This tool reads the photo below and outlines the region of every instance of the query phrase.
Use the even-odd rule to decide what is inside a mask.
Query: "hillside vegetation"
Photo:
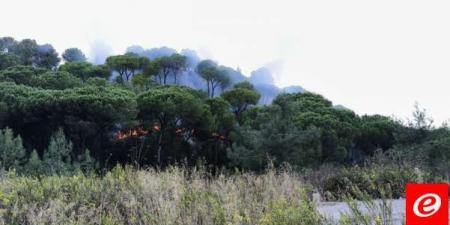
[[[450,182],[450,130],[448,125],[435,126],[424,110],[417,105],[411,119],[407,122],[381,115],[358,115],[349,109],[335,105],[322,95],[296,87],[281,89],[269,85],[272,81],[266,69],[256,70],[249,79],[241,72],[208,59],[201,59],[192,51],[175,52],[164,48],[138,51],[132,48],[124,54],[111,56],[100,64],[90,64],[82,51],[76,48],[67,49],[62,55],[63,61],[51,44],[39,44],[30,39],[18,40],[6,37],[0,39],[0,167],[4,172],[0,189],[0,212],[5,223],[30,224],[127,224],[316,224],[317,214],[305,196],[305,185],[311,191],[319,192],[327,200],[341,200],[349,197],[360,198],[360,191],[373,198],[382,197],[387,189],[393,198],[404,196],[403,186],[408,182]],[[265,173],[268,164],[276,168],[290,167],[296,175]],[[186,172],[200,163],[212,178]],[[188,169],[179,171],[174,165],[182,165]],[[124,166],[135,168],[126,170],[116,169]],[[245,172],[239,176],[232,174]]]

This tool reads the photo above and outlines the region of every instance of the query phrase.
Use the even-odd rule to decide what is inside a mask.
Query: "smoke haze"
[[[410,116],[414,104],[417,100],[439,123],[449,118],[450,107],[447,103],[450,92],[448,86],[450,74],[450,30],[446,28],[450,19],[450,2],[445,0],[418,1],[402,0],[359,1],[355,0],[336,1],[332,0],[317,1],[295,0],[250,0],[246,1],[176,0],[157,1],[151,0],[98,0],[94,1],[48,0],[34,1],[18,0],[2,2],[0,17],[0,36],[12,36],[17,39],[32,38],[41,43],[51,43],[60,54],[66,48],[75,46],[83,50],[94,63],[102,63],[106,55],[125,52],[128,46],[139,44],[149,49],[160,46],[168,46],[179,51],[185,48],[196,50],[201,58],[210,58],[235,70],[239,69],[247,76],[261,67],[269,68],[277,86],[300,85],[311,91],[322,94],[337,104],[342,104],[360,114],[374,114],[395,115],[402,118]],[[102,40],[103,46],[88,44],[98,39]],[[271,67],[271,62],[281,62],[282,68]],[[31,19],[18,19],[17,11],[24,15]],[[91,55],[91,45],[100,50]]]

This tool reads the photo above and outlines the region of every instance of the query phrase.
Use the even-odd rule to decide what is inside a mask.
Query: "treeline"
[[[59,65],[61,60],[52,45],[40,45],[29,39],[18,41],[11,38],[0,38],[0,127],[2,131],[0,151],[1,166],[6,169],[15,169],[25,172],[60,173],[78,169],[87,170],[109,168],[118,164],[132,164],[138,166],[158,166],[163,167],[176,163],[194,164],[201,160],[215,168],[224,167],[260,171],[271,161],[277,166],[287,163],[297,168],[316,168],[324,164],[361,164],[378,152],[395,155],[403,160],[448,176],[450,157],[450,132],[448,127],[433,128],[421,110],[416,111],[414,123],[403,123],[381,115],[360,116],[349,110],[336,107],[323,96],[309,92],[278,95],[271,105],[257,105],[261,95],[248,81],[236,82],[229,69],[210,60],[204,60],[190,66],[186,56],[177,53],[152,59],[133,53],[108,57],[104,65],[95,65],[88,62],[85,55],[77,48],[67,49],[62,55],[65,64]],[[177,84],[181,77],[192,74],[180,72],[193,69],[202,79],[205,89],[194,89]]]

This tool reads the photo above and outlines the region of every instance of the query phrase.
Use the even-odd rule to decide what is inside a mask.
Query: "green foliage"
[[[207,99],[205,103],[209,105],[209,108],[213,117],[212,116],[211,126],[212,130],[213,130],[220,133],[227,133],[233,129],[235,121],[233,115],[230,111],[230,104],[222,98],[220,97],[216,97],[218,98]]]
[[[76,48],[68,48],[70,49],[66,49],[62,55],[62,59],[63,58],[65,62],[85,62],[87,59],[83,52],[80,49]]]
[[[450,130],[447,128],[442,128],[432,131],[426,131],[426,136],[416,143],[411,143],[406,145],[397,146],[390,151],[398,153],[400,157],[418,167],[432,172],[437,176],[442,176],[449,180],[450,176],[450,147]],[[416,130],[415,132],[421,132]]]
[[[24,174],[30,175],[33,176],[37,176],[42,175],[44,170],[43,166],[44,166],[36,150],[33,150],[30,155],[27,163],[24,168]]]
[[[55,134],[53,134],[50,140],[50,143],[43,156],[43,168],[46,174],[63,174],[67,172],[72,170],[71,165],[72,160],[71,157],[73,146],[71,142],[66,140],[65,135],[60,128]]]
[[[281,94],[274,100],[274,104],[280,105],[283,109],[287,110],[298,109],[303,111],[317,111],[326,108],[331,108],[332,102],[326,99],[322,96],[317,94],[306,92],[307,93],[287,94]],[[292,104],[289,103],[296,103]]]
[[[13,51],[16,46],[17,46],[17,42],[14,38],[10,37],[1,37],[0,40],[0,52],[8,52]]]
[[[374,154],[374,148],[381,148],[385,150],[391,148],[395,141],[394,134],[398,125],[389,118],[377,116],[371,117],[367,116],[360,118],[351,111],[334,108],[331,102],[319,95],[310,93],[300,94],[283,94],[277,97],[272,105],[268,106],[251,108],[241,112],[238,118],[241,125],[233,137],[234,144],[228,153],[232,165],[250,169],[261,169],[267,162],[268,158],[272,159],[275,165],[282,165],[285,161],[297,168],[315,167],[327,162],[335,163],[356,162]],[[251,92],[253,88],[249,83],[236,84],[235,89],[222,94],[230,102],[235,113],[245,109],[244,101],[240,101],[244,95],[235,90]],[[254,98],[254,102],[258,100]]]
[[[232,133],[235,129],[235,120],[234,116],[230,110],[230,106],[228,102],[223,99],[219,97],[208,99],[207,98],[206,103],[209,107],[209,111],[211,112],[211,118],[209,128],[210,132],[208,136],[206,136],[207,139],[203,143],[203,156],[206,161],[215,165],[225,165],[228,160],[227,155],[227,148],[231,147],[232,142],[230,137]]]
[[[0,70],[3,70],[10,67],[16,66],[20,64],[20,59],[17,55],[9,53],[2,53],[0,50]]]
[[[273,225],[284,224],[289,225],[324,224],[321,218],[304,193],[304,185],[299,181],[294,173],[279,171],[271,171],[258,175],[247,173],[228,176],[224,174],[212,175],[199,168],[188,170],[181,168],[171,167],[164,171],[146,170],[139,171],[128,168],[117,167],[101,176],[78,173],[70,176],[21,177],[11,173],[0,180],[0,223],[5,224],[106,224],[193,225],[206,224],[210,225],[247,224]]]
[[[155,126],[159,127],[154,137],[157,150],[157,162],[161,165],[161,154],[165,154],[165,157],[173,157],[179,159],[182,157],[193,157],[179,151],[175,144],[179,141],[186,144],[202,134],[202,132],[208,131],[209,123],[211,116],[208,106],[195,96],[188,89],[175,86],[163,86],[140,94],[137,98],[139,117],[147,127],[151,127]],[[165,152],[169,149],[168,142],[173,144],[171,148],[172,154]]]
[[[46,90],[12,84],[13,83],[0,83],[0,100],[8,110],[5,113],[3,121],[5,126],[9,126],[13,129],[20,132],[28,146],[36,148],[40,154],[46,148],[51,134],[60,127],[64,128],[71,140],[74,140],[74,146],[76,151],[81,152],[87,148],[92,149],[95,155],[99,155],[105,159],[110,155],[107,149],[102,148],[109,142],[111,131],[115,130],[117,125],[134,119],[136,115],[136,102],[134,93],[118,88],[111,86],[102,87],[90,85],[78,88],[61,90]]]
[[[108,66],[104,65],[93,65],[93,66],[89,68],[86,72],[89,78],[96,77],[107,79],[110,77],[111,73],[111,71]]]
[[[23,65],[34,65],[35,63],[34,57],[36,56],[37,52],[38,46],[35,40],[27,39],[25,39],[19,42],[13,47],[12,48],[12,52],[20,57]]]
[[[30,155],[27,163],[23,167],[22,173],[28,175],[34,176],[49,175],[62,175],[73,174],[77,170],[79,170],[88,173],[92,172],[95,168],[95,161],[90,154],[90,150],[85,150],[84,153],[72,158],[74,152],[72,142],[66,139],[65,135],[62,129],[60,129],[52,135],[48,146],[43,153],[42,161],[36,150],[33,150]]]
[[[186,56],[181,55],[177,53],[170,55],[171,66],[170,67],[172,71],[172,73],[174,77],[174,83],[177,84],[177,76],[180,71],[186,69],[186,60],[187,60]]]
[[[240,68],[235,69],[233,68],[221,65],[219,68],[221,70],[228,75],[228,76],[230,80],[230,84],[235,84],[247,80],[247,78],[242,72],[240,69]]]
[[[30,167],[37,169],[41,155],[49,154],[48,145],[55,130],[62,128],[72,145],[69,151],[73,167],[88,171],[91,166],[88,150],[106,167],[120,163],[133,163],[140,166],[166,165],[184,160],[191,166],[200,158],[215,167],[226,166],[261,171],[269,160],[277,167],[287,162],[297,169],[317,168],[324,164],[365,168],[365,161],[379,152],[396,156],[385,161],[388,165],[396,163],[423,171],[429,176],[449,180],[450,129],[444,126],[439,128],[435,127],[425,111],[417,105],[411,121],[404,123],[385,116],[371,115],[358,116],[350,110],[334,105],[331,101],[316,93],[280,94],[271,105],[257,106],[260,95],[239,70],[220,65],[213,61],[188,58],[169,49],[171,54],[151,60],[133,53],[108,57],[105,65],[94,65],[87,62],[83,53],[77,48],[67,49],[62,56],[66,63],[56,69],[60,60],[53,46],[46,44],[42,45],[31,39],[17,41],[10,37],[0,38],[0,129],[10,127],[16,135],[22,137]],[[409,175],[395,170],[395,174],[369,171],[352,171],[344,176],[354,176],[355,181],[350,183],[365,183],[374,179],[354,174],[374,174],[379,183],[401,184]],[[177,84],[177,78],[183,74],[198,75],[192,72],[193,68],[206,81],[207,91],[203,91],[180,86],[172,87],[167,84]],[[335,186],[346,186],[348,181],[337,180]],[[112,82],[107,81],[113,71],[116,76]],[[191,84],[198,86],[198,79]],[[218,89],[223,93],[218,98]],[[228,88],[233,82],[234,88]]]
[[[247,110],[249,106],[254,105],[256,105],[260,97],[260,95],[257,91],[251,90],[247,88],[239,88],[238,84],[238,88],[235,88],[222,94],[222,97],[229,102],[232,107],[233,111],[239,119],[243,112]]]
[[[52,69],[56,68],[60,61],[60,59],[58,56],[58,54],[55,49],[51,45],[47,44],[43,45],[38,46],[37,51],[35,58],[36,61],[34,65],[38,67],[46,68],[48,69]]]
[[[85,81],[91,78],[97,77],[106,79],[110,77],[111,72],[109,68],[107,66],[103,65],[94,65],[90,63],[86,62],[67,62],[59,67],[59,71],[64,71],[70,73],[75,76]]]
[[[182,197],[181,202],[182,213],[188,215],[193,215],[197,214],[197,216],[206,218],[210,216],[209,221],[202,221],[208,224],[222,225],[226,225],[225,210],[220,198],[220,196],[214,193],[208,192],[201,192],[192,190],[194,191],[189,191],[185,193]],[[200,211],[196,212],[199,207],[205,207],[209,209],[208,211]]]
[[[26,153],[22,143],[22,140],[20,136],[14,137],[13,131],[8,128],[0,131],[0,168],[7,170],[14,169],[19,169],[23,165],[25,158]]]
[[[202,78],[206,81],[207,85],[207,90],[208,96],[212,98],[215,97],[215,90],[219,87],[223,90],[230,85],[231,82],[226,70],[225,70],[221,68],[214,62],[210,60],[204,60],[200,62],[199,62],[196,68],[197,71]]]
[[[177,84],[177,77],[181,71],[185,69],[187,65],[186,64],[187,57],[176,53],[169,56],[165,56],[155,59],[146,69],[146,74],[156,76],[157,80],[160,84],[167,84],[167,79],[170,74],[172,74],[174,78],[174,84]]]
[[[246,138],[241,138],[234,143],[231,149],[227,151],[227,156],[230,160],[229,165],[231,167],[239,167],[246,170],[251,170],[256,171],[264,169],[264,166],[267,165],[268,157],[266,149],[261,149],[260,141],[262,136],[260,131],[252,129],[248,127],[240,127],[237,131],[236,136]]]
[[[51,44],[38,45],[35,40],[27,39],[22,40],[19,42],[10,37],[0,38],[0,52],[8,52],[8,57],[3,59],[8,59],[8,62],[3,62],[8,64],[10,64],[12,59],[14,61],[14,65],[19,65],[17,64],[32,66],[41,67],[49,69],[57,68],[56,67],[60,61],[60,59],[56,51]]]
[[[346,197],[360,198],[360,191],[362,191],[373,198],[378,198],[385,197],[383,191],[389,191],[391,198],[395,198],[404,197],[404,188],[407,183],[416,183],[421,182],[419,175],[415,169],[404,165],[400,166],[396,165],[386,165],[374,165],[367,167],[357,167],[343,168],[335,174],[328,177],[324,182],[323,190],[326,197],[330,200],[342,199]]]
[[[5,70],[0,73],[0,81],[9,81],[17,83],[15,84],[20,84],[47,89],[63,90],[64,89],[77,87],[81,86],[82,82],[79,78],[72,76],[72,74],[65,72],[60,72],[48,71],[43,69],[39,69],[29,66],[18,66],[14,67],[11,67]]]
[[[47,174],[65,174],[74,172],[75,169],[79,169],[85,172],[93,171],[95,165],[95,161],[91,156],[89,150],[85,150],[84,154],[80,155],[74,160],[71,159],[71,154],[73,154],[73,146],[71,142],[66,139],[64,134],[61,129],[52,136],[48,147],[43,154],[43,159],[41,160],[36,150],[33,150],[27,158],[26,150],[23,146],[21,136],[14,137],[12,130],[8,128],[4,130],[0,130],[0,168],[7,170],[15,170],[23,174],[35,176]]]
[[[111,84],[107,79],[98,77],[93,77],[86,80],[85,84],[94,86],[103,87],[110,86]]]
[[[392,148],[395,142],[395,134],[397,125],[391,118],[379,115],[369,116],[365,116],[361,117],[360,126],[360,131],[358,136],[355,141],[357,148],[363,150],[365,154],[369,155],[373,155],[377,149],[387,150]]]
[[[423,148],[423,151],[427,152],[427,159],[428,163],[427,167],[436,174],[440,174],[446,177],[447,180],[450,180],[450,136],[437,139],[427,142]],[[448,131],[447,129],[447,133],[449,133]]]
[[[244,81],[242,82],[236,83],[233,87],[237,89],[237,88],[241,88],[255,91],[255,89],[253,85],[249,82],[248,81]]]
[[[320,136],[320,130],[314,127],[303,129],[294,126],[279,119],[273,118],[273,121],[264,122],[259,129],[253,129],[248,126],[242,126],[237,130],[239,139],[237,139],[233,149],[229,151],[228,155],[233,164],[242,168],[254,170],[261,170],[267,164],[269,159],[277,166],[288,163],[296,168],[302,168],[316,166],[321,163],[322,155],[322,146]],[[276,115],[271,114],[272,117],[276,117]]]
[[[157,76],[159,77],[159,72],[160,74],[161,67],[158,61],[156,60],[152,60],[154,61],[150,61],[145,67],[142,73],[148,77]],[[159,83],[161,83],[160,81]]]
[[[149,78],[147,75],[143,74],[138,74],[134,76],[133,77],[131,81],[133,87],[139,92],[147,91],[148,90],[157,85],[157,83]]]
[[[77,161],[75,162],[74,163],[74,167],[86,173],[89,173],[94,171],[95,168],[96,170],[96,162],[94,158],[92,157],[90,152],[89,149],[86,149],[85,152],[77,157]]]
[[[332,107],[332,103],[328,100],[319,95],[311,93],[303,93],[299,94],[283,94],[279,96],[274,100],[274,104],[278,105],[281,109],[282,116],[291,120],[294,125],[306,129],[309,127],[316,127],[321,131],[320,140],[322,147],[323,161],[340,162],[344,162],[349,156],[350,149],[352,149],[353,141],[358,132],[358,118],[352,111],[346,110],[336,109]]]
[[[4,125],[6,121],[9,109],[8,105],[4,102],[0,102],[0,127],[5,127]]]
[[[149,62],[150,61],[146,58],[131,54],[127,54],[123,55],[111,56],[106,59],[106,63],[110,68],[111,70],[115,71],[123,78],[128,82],[138,69],[139,70],[143,70]]]
[[[282,199],[269,205],[269,212],[264,215],[261,219],[259,225],[301,225],[322,224],[323,220],[319,214],[315,209],[311,202],[303,200],[296,202],[291,202],[287,200]]]
[[[56,51],[51,44],[38,45],[35,40],[27,39],[22,40],[19,42],[15,41],[13,38],[8,37],[4,38],[0,38],[0,52],[6,52],[16,56],[15,58],[19,59],[21,65],[26,65],[46,68],[51,69],[56,68],[60,60]]]
[[[160,122],[162,126],[169,125],[184,127],[191,127],[199,123],[207,123],[209,118],[207,114],[207,109],[200,99],[197,98],[185,89],[172,86],[170,87],[162,87],[150,90],[150,91],[140,94],[137,98],[138,107],[142,118],[154,122]]]
[[[39,76],[33,77],[30,82],[30,86],[44,88],[44,89],[61,90],[79,87],[82,85],[82,81],[78,78],[69,73],[65,72],[57,71],[59,72],[55,72],[51,71],[53,72],[48,72],[43,74]]]
[[[0,71],[0,81],[5,81],[14,82],[17,84],[32,85],[32,80],[36,77],[47,72],[47,70],[46,69],[31,67],[33,66],[13,66],[15,67],[10,67],[2,71]]]

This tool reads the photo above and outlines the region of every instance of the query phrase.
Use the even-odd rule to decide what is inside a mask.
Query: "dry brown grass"
[[[52,176],[40,178],[22,177],[9,173],[0,179],[0,224],[100,224],[104,225],[121,224],[189,225],[248,225],[252,224],[269,225],[312,225],[321,223],[321,218],[306,196],[304,186],[296,174],[286,170],[279,171],[269,170],[265,174],[258,175],[247,173],[242,174],[213,176],[200,169],[189,170],[178,167],[172,167],[164,171],[148,170],[137,170],[119,167],[101,177],[80,174],[73,176]]]

